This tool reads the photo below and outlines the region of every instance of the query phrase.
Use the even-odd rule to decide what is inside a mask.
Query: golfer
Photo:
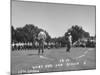
[[[72,45],[72,38],[71,33],[68,33],[67,38],[68,42],[67,43],[67,47],[66,52],[70,52],[70,49]]]
[[[46,33],[44,31],[40,31],[38,35],[38,37],[39,49],[38,54],[40,54],[40,50],[42,50],[42,55],[44,52],[44,45],[46,38]]]

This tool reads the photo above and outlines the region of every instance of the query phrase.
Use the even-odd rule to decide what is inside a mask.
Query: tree
[[[11,26],[11,42],[13,43],[15,39],[15,30],[13,26]]]
[[[89,33],[83,30],[82,27],[81,27],[77,25],[76,25],[74,26],[73,26],[69,29],[68,30],[65,34],[65,38],[67,36],[69,32],[71,33],[72,37],[72,43],[76,41],[81,38],[85,37],[89,37],[90,36]]]
[[[51,40],[51,36],[48,34],[49,33],[45,31],[46,35],[46,41],[48,44]]]
[[[36,38],[37,36],[38,38],[38,34],[40,31],[44,31],[45,32],[47,37],[46,42],[49,43],[51,39],[51,37],[48,33],[48,32],[40,28],[39,28],[36,26],[32,24],[27,24],[23,27],[19,27],[15,29],[14,29],[13,25],[11,28],[12,32],[11,30],[12,34],[12,40],[19,42],[33,42],[31,43],[35,44]]]
[[[90,35],[89,32],[84,32],[83,35],[83,37],[87,38],[91,36]]]

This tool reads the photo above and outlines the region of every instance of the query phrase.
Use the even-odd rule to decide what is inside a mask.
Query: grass
[[[57,49],[45,49],[45,51],[43,55],[38,55],[38,51],[36,50],[32,50],[12,51],[11,54],[11,73],[14,75],[14,74],[18,74],[18,72],[23,73],[35,73],[36,71],[43,72],[47,72],[62,71],[78,70],[94,69],[96,68],[96,60],[95,55],[96,53],[95,48],[71,48],[71,52],[69,53],[68,54],[65,50],[67,49],[65,48],[59,48]]]

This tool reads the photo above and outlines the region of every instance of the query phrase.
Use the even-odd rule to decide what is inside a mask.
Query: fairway
[[[44,72],[62,71],[78,70],[80,70],[95,69],[96,67],[96,53],[95,48],[71,48],[71,49],[70,53],[68,53],[66,52],[66,48],[59,48],[55,49],[45,49],[44,54],[38,55],[38,50],[28,50],[12,51],[11,54],[11,69],[12,75],[20,73],[19,74],[29,73]]]

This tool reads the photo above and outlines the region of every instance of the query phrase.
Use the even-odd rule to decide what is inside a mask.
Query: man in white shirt
[[[66,51],[69,52],[70,52],[70,49],[72,45],[72,38],[71,33],[68,33],[68,37],[67,35],[68,40],[67,47]]]
[[[42,49],[42,55],[44,51],[44,45],[46,38],[46,33],[44,31],[40,31],[38,35],[39,48],[38,54],[40,54],[40,50]]]

